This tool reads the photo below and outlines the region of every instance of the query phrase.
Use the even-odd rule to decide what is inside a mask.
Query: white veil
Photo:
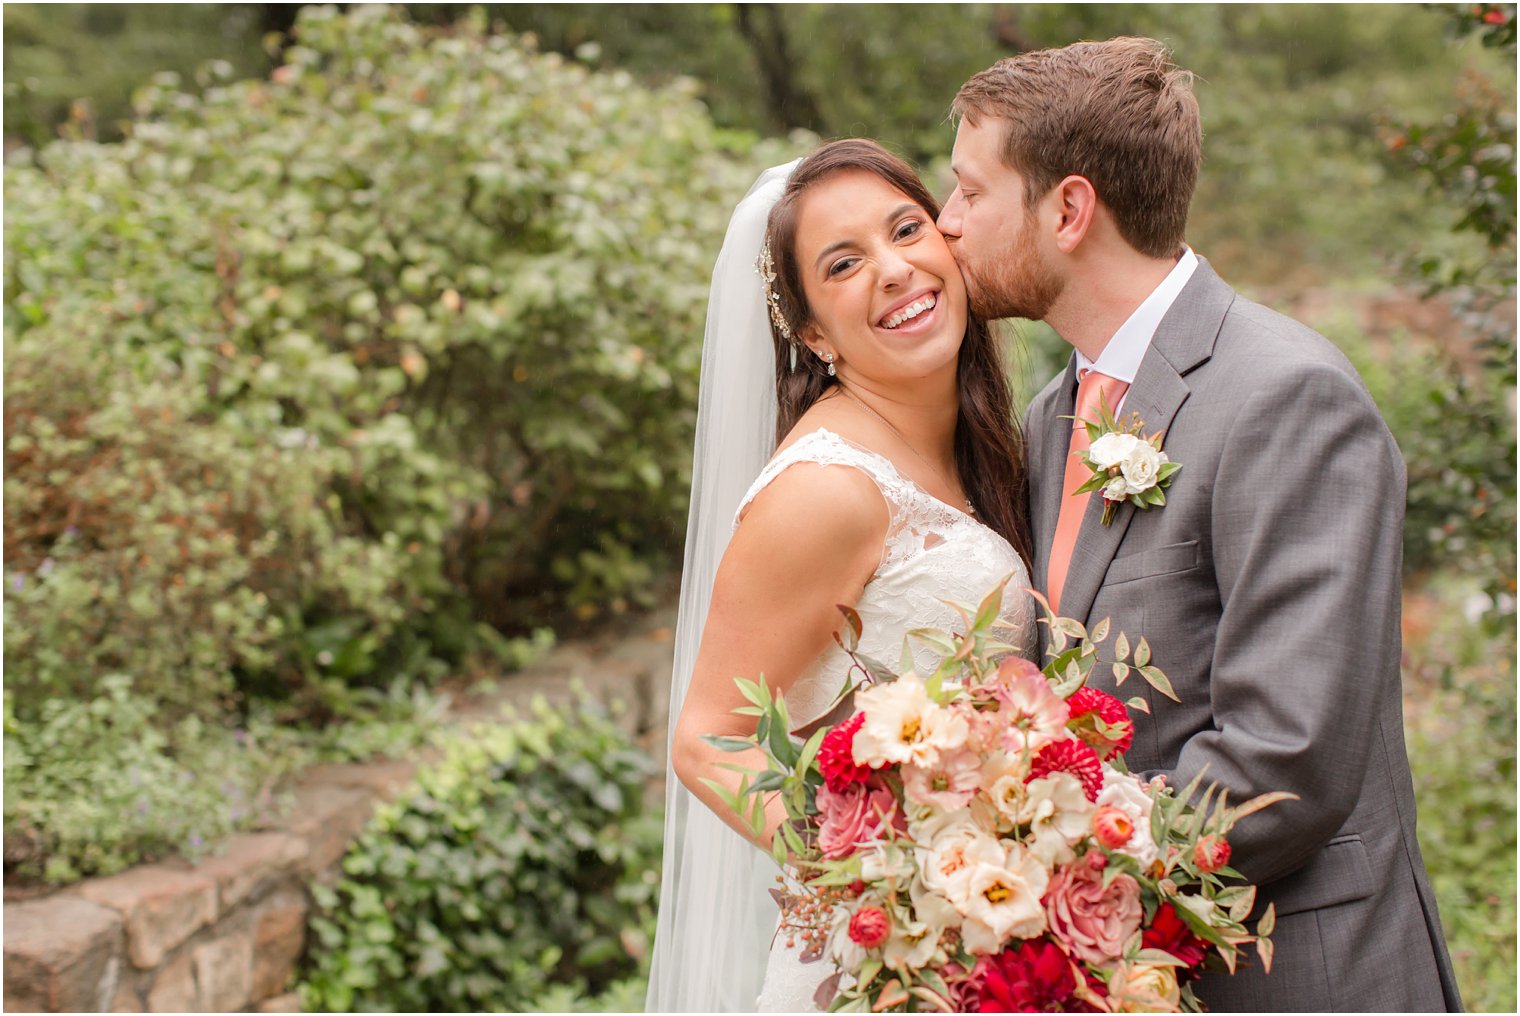
[[[676,632],[669,719],[673,733],[694,665],[718,565],[730,538],[738,504],[773,452],[776,415],[774,354],[766,302],[756,266],[769,214],[797,161],[766,170],[736,207],[713,271],[704,341],[690,508]],[[771,858],[725,824],[668,772],[661,893],[646,1012],[754,1012],[779,912],[769,893],[778,870]]]

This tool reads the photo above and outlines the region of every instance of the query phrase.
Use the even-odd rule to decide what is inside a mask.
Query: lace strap
[[[891,518],[890,531],[898,529],[907,499],[906,482],[888,459],[853,443],[828,430],[821,428],[802,437],[773,457],[756,479],[741,501],[734,520],[735,528],[746,509],[756,496],[788,467],[803,462],[825,465],[846,465],[865,473],[876,484],[888,506]]]

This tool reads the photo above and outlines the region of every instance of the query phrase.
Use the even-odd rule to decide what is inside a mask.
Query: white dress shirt
[[[1096,361],[1089,360],[1080,351],[1076,351],[1076,364],[1079,378],[1083,370],[1091,368],[1107,376],[1132,384],[1144,356],[1162,319],[1191,277],[1198,264],[1198,256],[1187,246],[1175,266],[1111,337]],[[1117,417],[1125,401],[1122,397],[1113,411]]]

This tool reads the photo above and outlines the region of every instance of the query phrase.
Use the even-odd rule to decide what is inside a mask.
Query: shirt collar
[[[1075,352],[1078,372],[1091,368],[1107,376],[1132,384],[1141,362],[1162,319],[1191,277],[1199,262],[1198,256],[1187,246],[1175,266],[1112,336],[1096,361],[1089,361],[1080,351]]]

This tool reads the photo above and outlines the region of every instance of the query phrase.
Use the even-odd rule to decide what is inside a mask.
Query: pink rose
[[[1102,872],[1082,862],[1075,862],[1058,869],[1051,879],[1044,898],[1050,931],[1075,958],[1097,965],[1121,956],[1125,941],[1139,929],[1143,914],[1138,885],[1131,876],[1119,873],[1105,889]]]
[[[825,858],[834,859],[849,856],[859,844],[879,839],[883,828],[896,818],[896,800],[891,790],[883,787],[869,790],[863,785],[855,784],[840,792],[833,792],[826,784],[818,789],[816,800],[821,819],[817,843]]]

